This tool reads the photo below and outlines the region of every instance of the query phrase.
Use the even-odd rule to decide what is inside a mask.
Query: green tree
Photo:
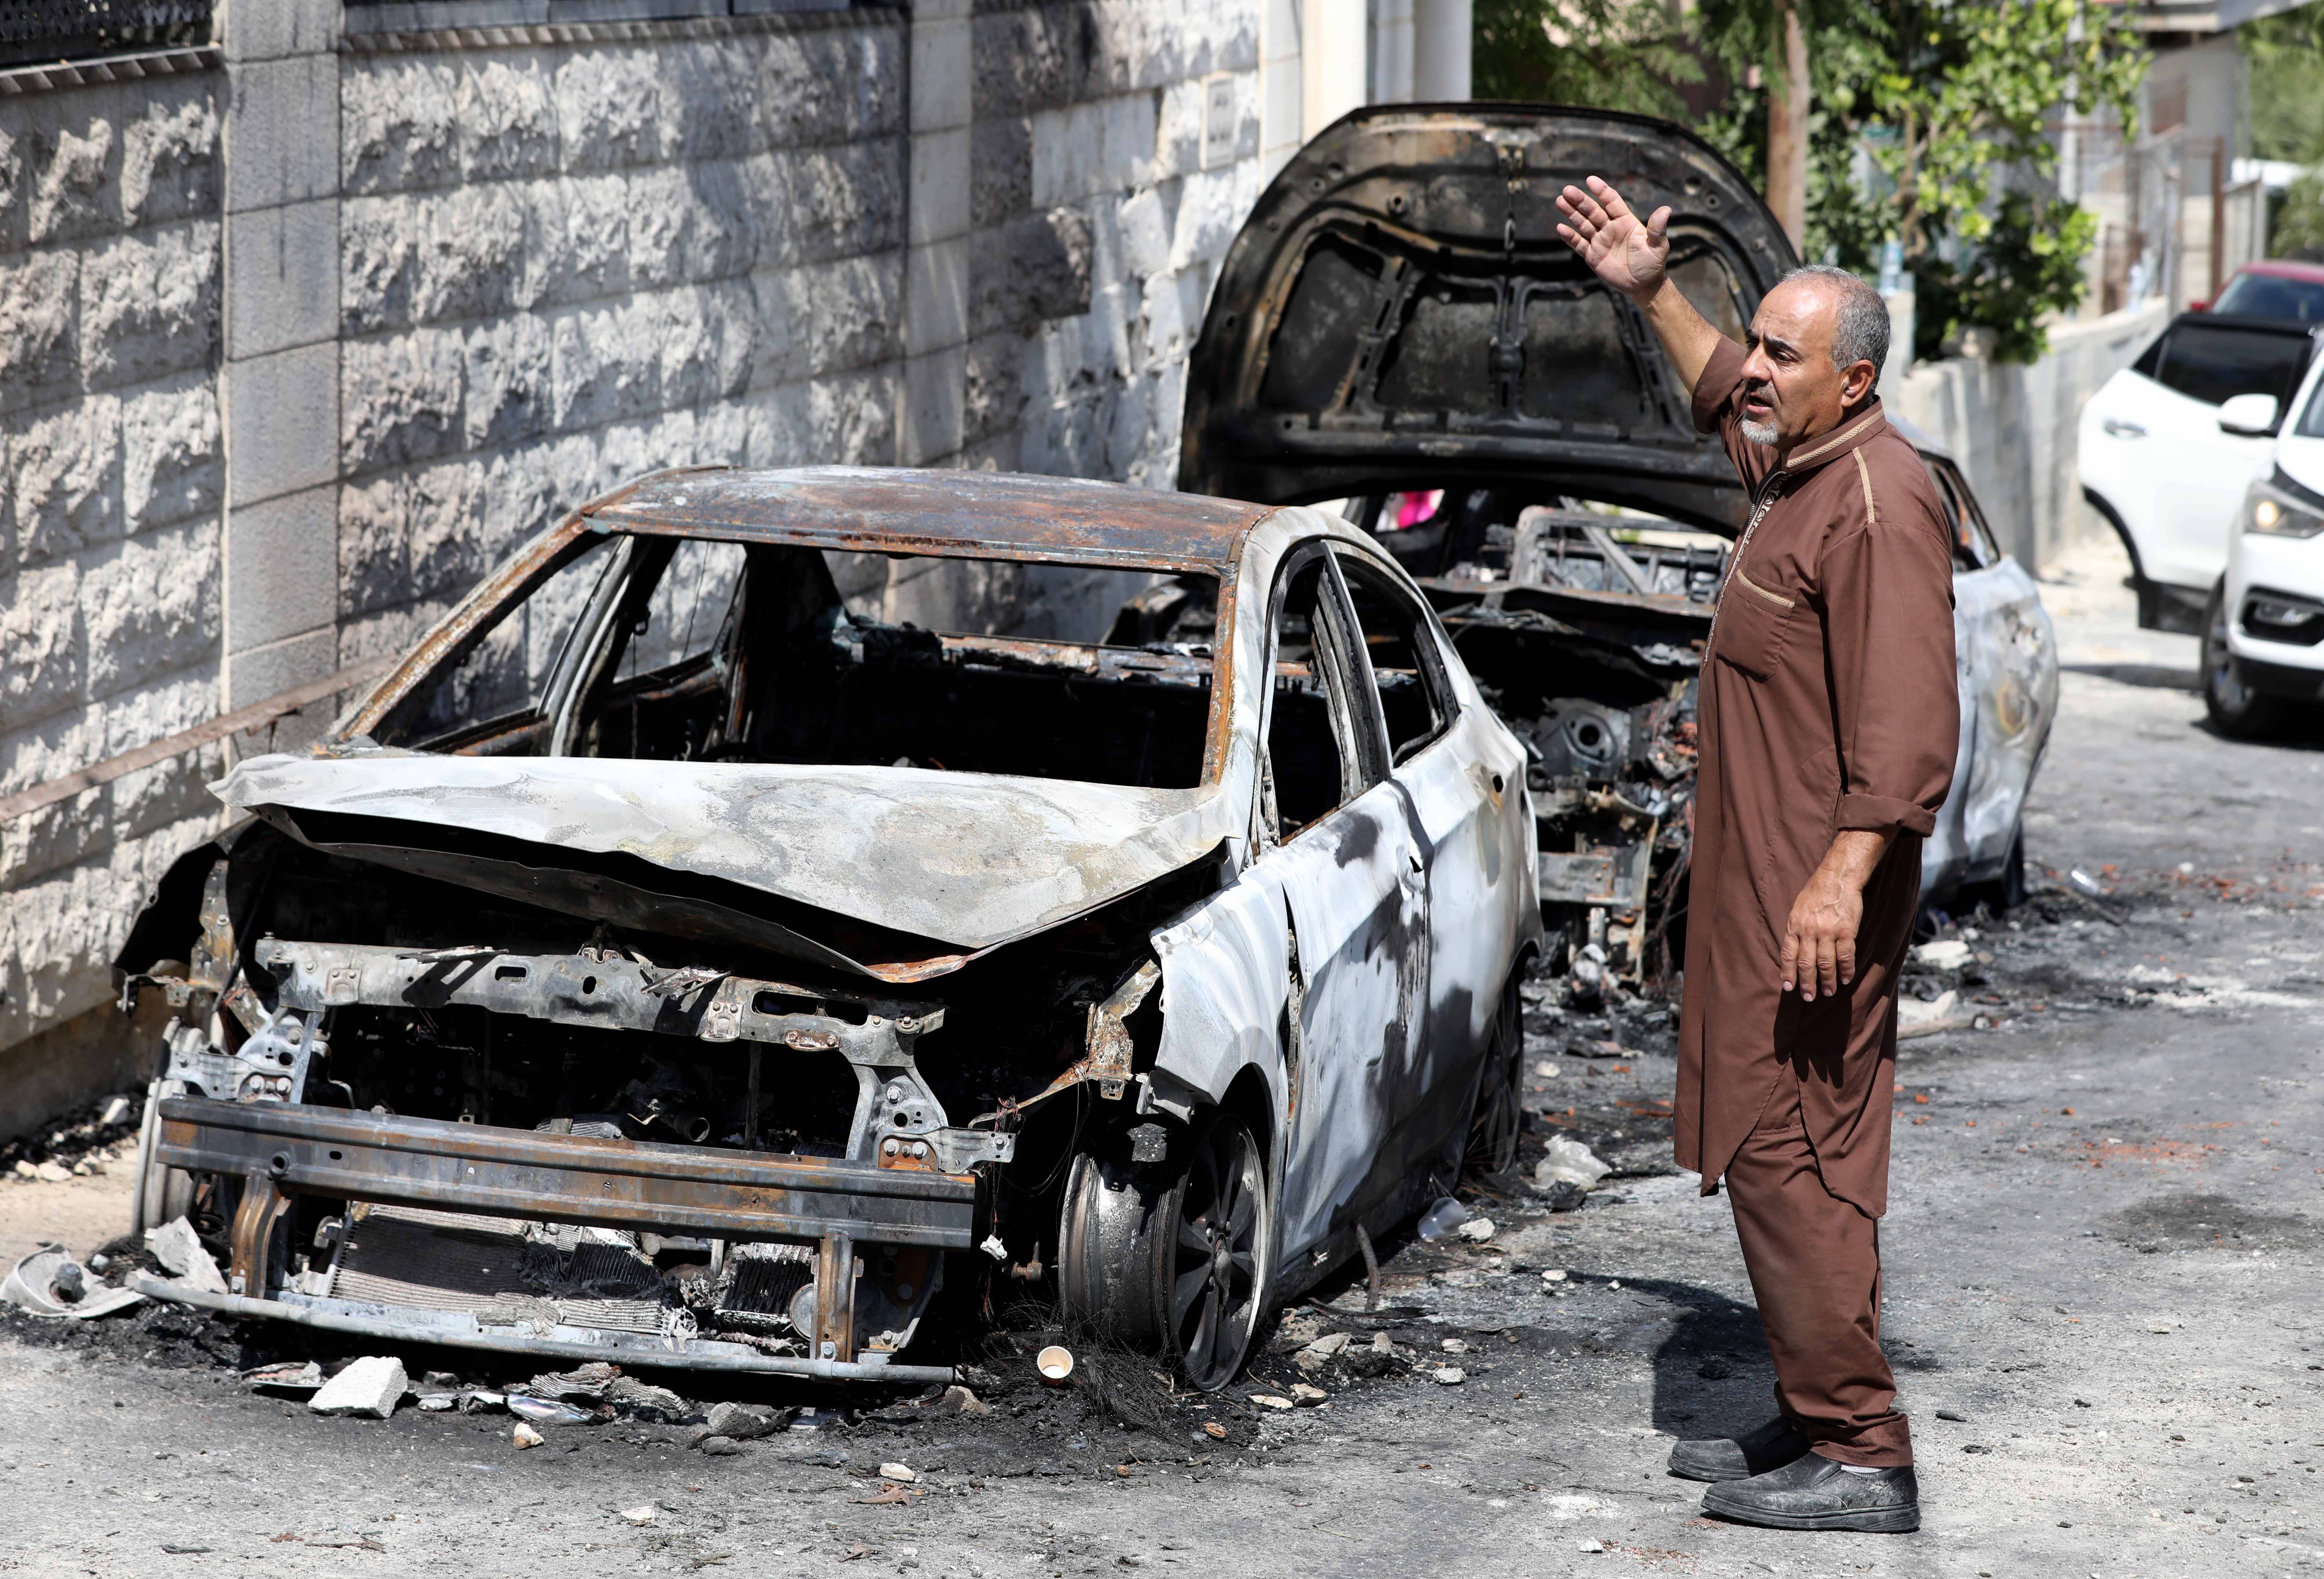
[[[2085,293],[2081,265],[2097,235],[2093,219],[2054,192],[2056,154],[2048,125],[2061,105],[2084,116],[2109,106],[2129,129],[2146,58],[2118,6],[2101,0],[1795,0],[1810,40],[1811,100],[1806,253],[1869,275],[1887,242],[1897,241],[1918,291],[1916,352],[1928,356],[1963,328],[1991,328],[1999,357],[2031,361],[2047,348],[2043,318],[2075,308]],[[1766,0],[1701,0],[1683,30],[1652,0],[1476,0],[1476,60],[1480,93],[1677,115],[1676,83],[1700,81],[1705,56],[1734,87],[1700,129],[1745,171],[1766,171],[1766,88],[1784,71],[1775,7]]]
[[[2299,162],[2310,168],[2289,188],[2271,226],[2268,249],[2273,255],[2324,258],[2324,97],[2316,88],[2324,78],[2324,0],[2316,3],[2248,23],[2238,32],[2238,42],[2249,64],[2253,146],[2257,158]]]
[[[1472,26],[1474,91],[1479,98],[1589,106],[1677,118],[1687,112],[1674,87],[1703,81],[1705,72],[1684,23],[1656,0],[1474,0]]]
[[[2053,192],[2056,154],[2047,126],[2061,105],[2083,116],[2110,106],[2126,128],[2135,125],[2135,95],[2147,61],[2117,6],[2088,0],[1819,0],[1809,11],[1814,115],[1810,164],[1808,252],[1868,272],[1886,242],[1897,241],[1916,286],[1916,354],[1929,356],[1965,328],[1992,328],[1998,358],[2029,362],[2047,348],[2043,318],[2075,308],[2086,291],[2080,266],[2098,233],[2091,216]],[[1775,42],[1765,0],[1706,0],[1701,16],[1714,55],[1736,75],[1756,64],[1763,79],[1772,72]],[[1762,122],[1751,106],[1741,102],[1718,129],[1737,143]]]

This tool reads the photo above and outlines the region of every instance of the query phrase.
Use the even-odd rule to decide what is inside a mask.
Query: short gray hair
[[[1853,272],[1831,264],[1810,264],[1794,268],[1783,276],[1781,283],[1805,278],[1827,282],[1839,298],[1832,343],[1834,368],[1843,370],[1858,361],[1869,361],[1875,368],[1876,380],[1884,368],[1890,346],[1891,321],[1886,302],[1873,286]]]

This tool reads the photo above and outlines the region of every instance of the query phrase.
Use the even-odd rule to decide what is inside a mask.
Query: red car
[[[2309,325],[2324,325],[2324,263],[2281,260],[2267,260],[2247,264],[2236,271],[2213,301],[2197,308],[2218,313],[2283,319]]]

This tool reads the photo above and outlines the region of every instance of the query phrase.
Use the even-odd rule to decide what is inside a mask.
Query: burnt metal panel
[[[719,470],[666,475],[641,484],[618,501],[585,509],[596,529],[804,546],[825,549],[1092,564],[1114,568],[1222,574],[1235,562],[1243,533],[1268,511],[1259,506],[1077,479],[961,470],[823,466],[774,470]]]
[[[1748,501],[1716,440],[1694,433],[1687,396],[1635,307],[1598,283],[1555,233],[1557,193],[1591,173],[1610,179],[1640,213],[1672,206],[1673,277],[1714,323],[1738,337],[1761,297],[1797,259],[1750,182],[1692,133],[1651,117],[1560,106],[1470,104],[1376,106],[1353,112],[1306,144],[1274,180],[1231,248],[1189,364],[1178,485],[1188,491],[1285,503],[1461,482],[1617,500],[1712,527],[1738,526]]]
[[[813,1238],[841,1233],[858,1242],[965,1251],[973,1244],[974,1177],[811,1158],[546,1133],[318,1107],[170,1098],[161,1103],[158,1158],[164,1165],[191,1171],[265,1176],[282,1192],[681,1234],[695,1233],[740,1239]]]

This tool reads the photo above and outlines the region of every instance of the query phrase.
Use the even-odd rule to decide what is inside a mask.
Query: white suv
[[[2178,317],[2131,366],[2115,374],[2087,402],[2080,419],[2077,463],[2085,496],[2111,523],[2130,552],[2141,626],[2191,633],[2200,632],[2201,613],[2226,565],[2231,528],[2249,481],[2267,469],[2277,416],[2310,364],[2315,343],[2309,325],[2267,318],[2188,312]]]
[[[2211,592],[2204,622],[2203,669],[2207,709],[2215,726],[2229,736],[2247,738],[2273,731],[2324,700],[2324,357],[2310,367],[2273,442],[2270,468],[2248,485],[2229,544],[2225,574]]]

